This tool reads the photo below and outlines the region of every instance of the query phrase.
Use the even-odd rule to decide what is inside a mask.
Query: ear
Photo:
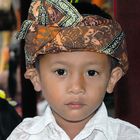
[[[112,71],[110,77],[109,83],[108,84],[107,91],[108,93],[112,93],[116,84],[121,78],[123,74],[123,72],[121,68],[119,67],[115,67]]]
[[[41,91],[41,85],[40,81],[39,72],[34,68],[30,68],[32,69],[27,69],[27,70],[24,76],[26,77],[24,78],[31,80],[32,84],[33,84],[34,88],[37,92]]]

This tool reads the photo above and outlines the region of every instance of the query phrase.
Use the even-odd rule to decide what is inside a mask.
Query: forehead
[[[77,51],[79,52],[63,52],[55,54],[47,54],[42,57],[40,61],[40,63],[49,65],[54,64],[58,64],[73,65],[77,65],[77,66],[89,64],[90,65],[94,64],[95,65],[108,65],[110,64],[109,61],[110,60],[108,56],[104,54],[102,54],[95,52]]]

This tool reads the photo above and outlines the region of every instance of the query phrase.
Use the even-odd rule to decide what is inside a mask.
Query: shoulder
[[[136,139],[134,140],[140,139],[140,129],[135,126],[132,124],[128,122],[118,119],[110,118],[109,116],[109,120],[108,122],[110,127],[114,133],[114,134],[117,138],[117,140],[127,139],[128,140],[132,140]]]
[[[8,138],[7,140],[13,140],[17,139],[20,140],[24,140],[22,139],[26,140],[32,135],[36,134],[42,131],[44,127],[42,124],[43,120],[42,122],[43,117],[37,116],[38,117],[31,118],[27,118],[25,119],[16,127]]]

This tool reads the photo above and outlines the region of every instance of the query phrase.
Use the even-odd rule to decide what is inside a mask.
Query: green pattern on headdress
[[[20,39],[18,40],[23,39],[24,39],[27,33],[29,28],[30,28],[33,23],[33,21],[29,20],[25,20],[22,25],[21,28],[20,32],[17,34],[17,39]]]
[[[40,25],[44,25],[44,26],[48,24],[49,23],[49,19],[45,9],[42,5],[42,3],[39,8],[38,22]]]
[[[125,35],[124,32],[120,32],[119,34],[115,36],[113,40],[106,46],[101,49],[100,51],[106,53],[104,54],[109,54],[110,55],[114,54],[116,50],[117,50],[124,39]]]
[[[81,21],[82,17],[75,7],[70,4],[67,0],[47,0],[47,2],[48,2],[54,6],[56,8],[62,13],[65,15],[65,18],[57,24],[60,26],[61,27],[66,27],[73,26],[77,24]]]

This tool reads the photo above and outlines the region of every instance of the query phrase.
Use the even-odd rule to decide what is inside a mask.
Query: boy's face
[[[94,52],[64,52],[66,53],[51,54],[43,56],[40,60],[39,72],[35,75],[32,81],[36,90],[42,90],[45,97],[51,107],[53,113],[56,119],[71,121],[73,122],[85,120],[85,119],[89,120],[93,116],[95,112],[101,104],[105,95],[106,91],[110,93],[112,92],[115,85],[122,75],[122,71],[121,68],[117,67],[111,71],[111,67],[110,60],[105,54],[101,54]]]

